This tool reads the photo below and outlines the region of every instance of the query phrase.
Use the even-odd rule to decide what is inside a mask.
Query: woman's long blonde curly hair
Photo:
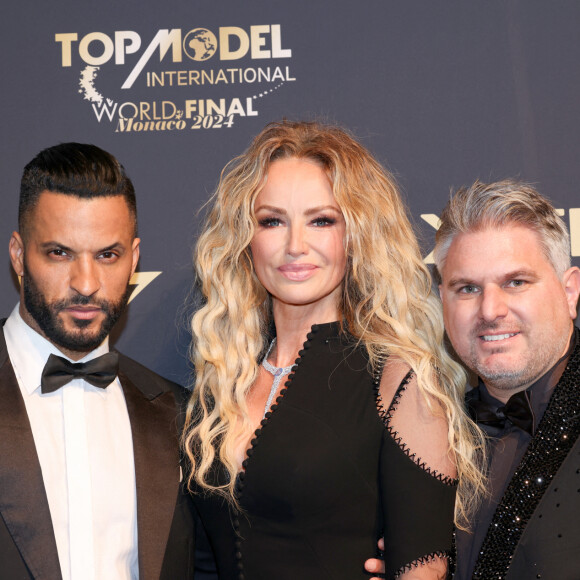
[[[223,172],[195,253],[198,281],[206,303],[194,314],[191,324],[193,333],[192,356],[196,373],[195,387],[188,408],[183,443],[192,468],[189,478],[204,489],[220,492],[235,504],[234,488],[237,471],[235,444],[242,434],[251,435],[246,399],[258,375],[259,359],[266,346],[271,322],[271,299],[254,272],[250,248],[255,229],[254,204],[272,162],[286,157],[317,161],[326,171],[345,220],[347,265],[339,310],[350,333],[366,347],[373,368],[391,354],[405,361],[416,373],[418,386],[430,405],[437,400],[447,420],[449,447],[456,461],[459,477],[456,522],[463,528],[476,500],[484,492],[484,478],[481,471],[483,444],[481,433],[463,412],[465,377],[463,369],[450,358],[443,345],[443,326],[440,302],[432,290],[430,273],[421,258],[418,244],[393,178],[366,149],[341,128],[310,122],[283,122],[270,123],[254,140],[246,152],[229,163]],[[210,473],[217,457],[228,475],[227,483],[220,487],[210,484]]]

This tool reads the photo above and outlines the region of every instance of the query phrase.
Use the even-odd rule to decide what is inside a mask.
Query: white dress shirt
[[[63,580],[138,580],[137,519],[135,476],[131,428],[123,392],[118,377],[105,389],[94,387],[82,379],[76,379],[52,393],[42,394],[40,386],[43,368],[50,354],[68,358],[22,320],[18,304],[5,323],[4,330],[9,356],[23,396],[41,468],[54,530]],[[86,362],[109,351],[107,338],[99,347],[78,362]]]

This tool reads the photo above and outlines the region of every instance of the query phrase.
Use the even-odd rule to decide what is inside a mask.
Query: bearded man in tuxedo
[[[126,307],[130,291],[129,282],[139,260],[135,190],[123,168],[113,156],[93,145],[66,143],[43,150],[24,168],[19,201],[19,229],[10,237],[9,250],[12,267],[21,280],[20,300],[0,329],[0,571],[2,578],[147,580],[193,578],[194,523],[191,504],[181,482],[178,416],[183,390],[109,347],[108,334]]]

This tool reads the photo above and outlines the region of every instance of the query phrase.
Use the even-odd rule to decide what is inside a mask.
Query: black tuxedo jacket
[[[507,576],[507,580],[523,580],[541,578],[545,580],[579,580],[580,574],[580,439],[577,439],[540,501],[526,527],[514,552]]]
[[[511,580],[524,580],[540,578],[544,580],[580,580],[580,332],[576,329],[576,343],[561,377],[552,394],[546,410],[528,446],[497,507],[480,550],[473,577],[482,580],[504,579]]]
[[[126,402],[132,431],[137,495],[138,551],[140,580],[176,580],[193,578],[194,560],[194,522],[192,502],[180,483],[180,468],[178,411],[182,395],[180,387],[162,378],[129,358],[120,355],[119,376]],[[40,466],[24,402],[9,358],[3,332],[0,328],[0,578],[10,580],[32,579],[60,580],[61,574],[56,544]]]

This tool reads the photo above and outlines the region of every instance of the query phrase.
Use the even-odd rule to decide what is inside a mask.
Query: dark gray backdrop
[[[561,208],[572,231],[572,254],[580,256],[579,176],[580,2],[569,0],[488,0],[481,2],[458,0],[372,0],[355,3],[344,0],[166,1],[103,0],[96,2],[57,0],[47,3],[22,0],[4,8],[1,23],[0,159],[2,174],[0,237],[5,248],[16,223],[18,189],[22,168],[40,149],[64,141],[92,142],[114,153],[125,166],[137,189],[142,250],[140,272],[163,272],[134,299],[115,339],[118,348],[166,376],[185,383],[187,332],[178,332],[182,306],[192,282],[191,253],[198,221],[196,213],[215,186],[221,169],[267,122],[282,118],[332,120],[348,127],[397,175],[428,256],[435,232],[426,215],[439,213],[451,189],[479,178],[486,180],[517,176],[533,182]],[[167,111],[183,110],[184,130],[134,130],[148,119],[134,119],[131,131],[118,120],[121,104],[126,117],[136,106],[162,113],[163,100]],[[185,101],[208,101],[246,108],[250,98],[252,115],[233,114],[230,128],[217,116],[186,119]],[[160,30],[173,31],[163,60],[157,47],[130,88],[121,88]],[[6,251],[0,285],[6,316],[18,298]],[[125,54],[118,50],[107,60],[117,32],[117,37],[140,38],[140,49]],[[217,40],[205,61],[187,43],[192,36],[213,38]],[[239,83],[240,75],[247,80],[269,68],[270,81]],[[56,41],[56,35],[71,35],[70,66],[65,66],[67,41]],[[214,84],[195,84],[189,77],[200,79],[203,72],[214,75]],[[146,86],[154,73],[166,86]],[[220,30],[230,33],[229,42],[221,42]],[[103,101],[112,115],[112,122],[101,108]],[[247,37],[250,46],[244,56],[244,42]]]

